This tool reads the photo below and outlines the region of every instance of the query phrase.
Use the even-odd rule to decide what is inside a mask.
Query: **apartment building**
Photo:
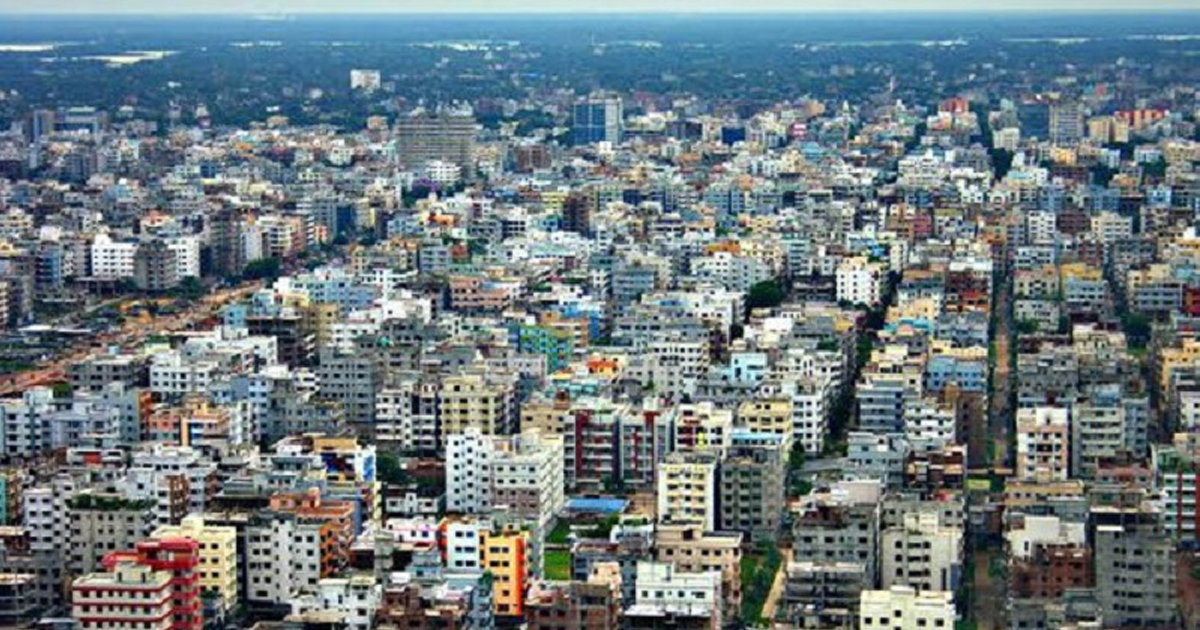
[[[563,438],[555,435],[544,435],[535,428],[514,436],[497,436],[485,435],[477,429],[468,429],[465,433],[448,435],[446,454],[447,507],[451,512],[482,514],[504,505],[513,514],[536,524],[541,528],[546,529],[564,505],[563,463],[564,459]]]
[[[894,586],[887,590],[870,590],[862,592],[859,616],[859,629],[864,630],[922,630],[954,627],[956,616],[953,598],[953,593],[944,591],[920,591],[908,586]]]
[[[657,516],[660,523],[694,523],[702,525],[707,532],[717,528],[717,463],[712,457],[671,454],[659,465],[657,471]]]
[[[759,433],[741,430],[732,432],[730,448],[720,470],[719,509],[719,529],[725,531],[740,531],[754,541],[771,541],[778,535],[784,506],[786,469],[789,453],[784,447],[786,436],[774,433]]]
[[[523,618],[526,592],[531,571],[531,532],[523,530],[486,530],[479,531],[479,559],[481,568],[494,576],[493,597],[495,616]]]
[[[835,275],[836,281],[836,296],[838,301],[873,306],[879,304],[882,299],[884,286],[886,278],[886,267],[881,263],[873,262],[864,257],[852,257],[845,259],[839,264]]]
[[[964,538],[962,528],[943,526],[938,515],[929,513],[905,514],[901,526],[884,529],[881,536],[880,551],[882,562],[881,584],[885,589],[897,585],[907,585],[922,591],[956,591],[962,578],[962,562],[964,550]]]
[[[621,626],[621,593],[619,579],[612,580],[602,574],[590,577],[587,581],[576,581],[555,583],[538,581],[531,585],[526,599],[525,620],[529,630],[618,630]]]
[[[637,410],[626,404],[615,404],[604,399],[590,397],[576,401],[554,418],[564,440],[564,470],[566,487],[575,492],[602,492],[609,488],[618,487],[645,490],[654,487],[657,456],[656,445],[656,428],[664,414],[657,410]]]
[[[721,589],[721,574],[715,571],[692,573],[678,570],[672,563],[640,562],[637,569],[637,588],[635,602],[625,612],[626,627],[630,630],[647,630],[651,628],[674,627],[689,630],[719,630],[723,625]]]
[[[318,488],[314,488],[303,492],[281,492],[270,496],[269,510],[278,515],[294,515],[301,530],[311,529],[316,531],[322,552],[319,557],[319,577],[333,577],[348,565],[350,548],[354,535],[354,505],[347,501],[327,499]]]
[[[131,562],[118,564],[111,572],[92,573],[74,580],[71,586],[71,616],[80,627],[92,630],[127,630],[131,623],[142,629],[155,630],[173,630],[172,612],[174,591],[172,587],[173,576],[170,571],[158,570]]]
[[[785,569],[785,579],[782,600],[783,618],[801,629],[824,629],[853,627],[858,618],[859,604],[865,581],[864,568],[861,564],[848,562],[788,562]]]
[[[673,564],[677,571],[692,573],[717,572],[721,575],[721,598],[724,617],[732,619],[739,613],[742,599],[740,575],[743,535],[736,532],[705,532],[697,525],[675,525],[659,524],[655,530],[655,562]]]
[[[878,482],[841,482],[828,492],[811,494],[802,498],[793,515],[793,559],[798,562],[835,563],[854,563],[863,567],[864,589],[875,586],[879,570],[879,542],[882,488]]]
[[[488,435],[509,435],[516,431],[518,420],[515,383],[508,375],[472,373],[463,373],[443,377],[439,395],[440,430],[443,444],[447,442],[447,436],[463,432],[473,427]]]
[[[199,582],[201,590],[220,595],[223,610],[230,611],[239,603],[239,580],[238,535],[236,527],[206,523],[202,515],[194,514],[183,518],[179,526],[160,526],[150,534],[151,540],[184,539],[196,542],[199,552]]]
[[[741,428],[754,433],[769,433],[781,436],[785,442],[781,445],[785,452],[790,452],[793,439],[795,433],[793,403],[790,399],[757,399],[744,401],[739,407],[736,415],[737,425]]]
[[[68,566],[73,575],[82,575],[96,571],[102,566],[102,560],[106,554],[131,548],[150,533],[154,522],[153,504],[148,501],[126,499],[123,495],[111,492],[86,491],[77,494],[67,502],[70,537],[70,554]]]
[[[155,573],[161,572],[169,574],[170,606],[168,614],[172,630],[200,630],[203,626],[202,602],[197,569],[199,565],[198,544],[187,539],[166,539],[139,542],[133,550],[113,552],[105,557],[104,563],[109,572],[119,571],[122,566],[134,565],[144,567]],[[111,596],[119,592],[115,589],[107,594]],[[120,628],[129,628],[121,624]]]
[[[290,601],[292,616],[303,616],[311,613],[335,615],[341,618],[346,630],[371,630],[374,626],[376,615],[382,600],[382,588],[374,575],[353,575],[349,577],[327,578],[319,580],[315,593],[307,593]]]
[[[134,263],[139,245],[135,242],[114,241],[108,234],[100,234],[95,237],[91,246],[90,256],[91,264],[91,276],[102,280],[113,280],[132,277],[134,273]]]
[[[129,354],[100,354],[71,363],[67,369],[69,381],[74,391],[101,391],[114,382],[121,382],[131,387],[145,384],[147,377],[147,360],[144,356]]]
[[[1009,557],[1008,577],[1009,591],[1015,599],[1056,599],[1062,597],[1067,589],[1092,588],[1095,583],[1092,551],[1086,544],[1084,523],[1067,521],[1058,517],[1018,514],[1011,521],[1005,535]]]
[[[1068,410],[1064,408],[1037,407],[1017,409],[1016,430],[1016,475],[1022,480],[1066,480],[1070,472],[1070,432]]]
[[[1094,534],[1095,571],[1097,597],[1103,609],[1105,624],[1115,627],[1159,628],[1178,628],[1178,615],[1175,582],[1174,546],[1169,536],[1157,528],[1144,524],[1099,525]]]

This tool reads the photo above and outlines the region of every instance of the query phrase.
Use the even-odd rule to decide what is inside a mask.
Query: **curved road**
[[[139,345],[147,338],[165,333],[191,329],[201,322],[215,315],[218,310],[231,302],[243,299],[259,287],[260,283],[256,281],[225,289],[203,297],[191,309],[177,315],[154,319],[148,326],[131,320],[122,325],[120,331],[101,334],[95,337],[80,340],[75,347],[47,364],[41,365],[35,370],[8,375],[0,378],[0,398],[17,395],[33,387],[51,385],[65,381],[68,366],[95,353],[97,345],[104,347],[116,344],[127,348]]]

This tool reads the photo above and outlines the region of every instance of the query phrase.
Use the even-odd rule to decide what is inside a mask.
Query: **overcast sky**
[[[39,0],[0,0],[0,13],[132,13],[151,14],[174,13],[280,13],[415,12],[419,13],[536,12],[631,12],[654,11],[664,12],[843,11],[967,11],[1042,10],[1079,11],[1200,9],[1199,0],[977,0],[965,2],[961,0],[436,0],[286,0]]]

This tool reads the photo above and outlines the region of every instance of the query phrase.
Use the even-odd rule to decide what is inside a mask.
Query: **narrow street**
[[[1011,337],[1012,321],[1012,306],[1011,302],[1013,288],[1012,275],[1005,270],[1002,276],[1003,282],[995,291],[993,303],[996,324],[993,341],[995,364],[992,374],[992,392],[990,396],[988,417],[990,438],[993,443],[989,465],[993,467],[1011,467],[1013,463],[1009,449],[1011,428],[1015,421],[1011,407],[1012,381],[1012,341]]]
[[[1006,601],[1005,586],[998,575],[992,569],[994,559],[1002,558],[1002,552],[992,549],[979,549],[974,554],[973,574],[967,577],[972,580],[974,597],[971,610],[976,630],[1005,630],[1004,614]]]
[[[782,598],[786,577],[786,567],[792,556],[792,549],[788,546],[781,546],[780,551],[784,559],[776,573],[772,586],[765,600],[762,611],[762,617],[769,620],[774,620],[779,603]]]
[[[1013,282],[1005,254],[1002,260],[992,299],[993,325],[990,353],[992,366],[990,396],[984,421],[974,423],[969,439],[970,458],[975,469],[989,469],[989,478],[993,478],[996,469],[1010,468],[1015,464],[1010,448],[1010,437],[1014,428],[1015,418],[1011,403],[1013,389],[1014,367],[1012,363],[1012,306]],[[1004,551],[994,546],[973,546],[970,550],[973,570],[965,578],[971,581],[970,591],[972,595],[968,615],[977,630],[1001,630],[1005,628],[1006,586],[1003,573]]]

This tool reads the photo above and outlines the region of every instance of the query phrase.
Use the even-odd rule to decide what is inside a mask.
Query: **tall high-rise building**
[[[134,257],[134,281],[138,288],[145,291],[156,292],[171,290],[179,285],[178,262],[176,253],[160,238],[139,244]]]
[[[420,112],[400,119],[397,125],[398,150],[401,163],[410,168],[422,168],[430,161],[439,160],[455,164],[460,168],[464,177],[472,177],[475,171],[474,156],[476,122],[473,116],[459,113],[447,113],[431,114]]]
[[[602,98],[590,98],[576,104],[574,110],[573,137],[575,145],[583,145],[601,142],[620,143],[623,138],[623,104],[620,98],[606,97]]]
[[[352,90],[374,91],[380,89],[382,82],[380,70],[368,69],[353,69],[350,73],[350,81]]]
[[[211,216],[208,230],[211,271],[220,276],[233,276],[240,275],[248,262],[245,254],[243,217],[238,210],[231,208],[222,208]]]
[[[574,232],[586,236],[590,235],[591,231],[592,204],[586,195],[581,192],[576,192],[567,196],[563,203],[562,214],[562,230],[570,232]]]
[[[1050,140],[1053,145],[1063,146],[1076,144],[1082,139],[1084,126],[1083,113],[1078,103],[1071,101],[1062,101],[1051,104],[1049,111],[1049,124]]]

